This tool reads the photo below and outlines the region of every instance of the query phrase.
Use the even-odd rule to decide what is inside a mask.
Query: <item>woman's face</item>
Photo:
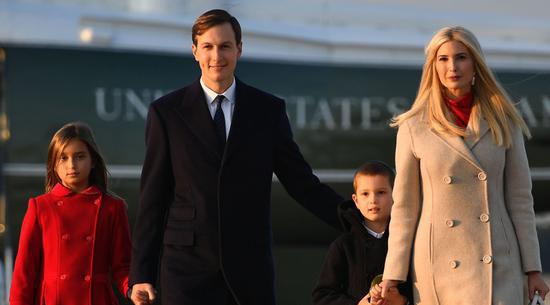
[[[438,77],[445,90],[446,95],[450,98],[454,99],[465,95],[470,92],[472,84],[472,79],[474,75],[474,65],[472,57],[469,51],[461,42],[455,41],[449,41],[441,45],[436,55],[436,64],[435,64]]]

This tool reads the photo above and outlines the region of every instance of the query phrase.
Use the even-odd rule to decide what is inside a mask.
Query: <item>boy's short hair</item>
[[[226,11],[221,9],[214,9],[204,13],[196,19],[195,23],[192,27],[192,40],[194,45],[197,46],[197,36],[201,35],[209,29],[215,26],[217,26],[225,23],[229,23],[234,31],[236,43],[238,46],[241,42],[241,38],[242,34],[240,25],[237,19]]]
[[[378,160],[374,160],[366,162],[357,169],[354,175],[353,182],[354,192],[358,191],[357,190],[356,180],[358,176],[363,176],[361,175],[367,176],[382,175],[387,177],[391,186],[393,189],[395,177],[395,171],[390,166],[383,162]]]

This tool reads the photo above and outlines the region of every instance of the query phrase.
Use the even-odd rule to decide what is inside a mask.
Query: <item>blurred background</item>
[[[531,167],[535,205],[544,271],[550,272],[550,57],[550,3],[546,0],[486,0],[482,1],[392,0],[277,0],[0,0],[0,305],[6,303],[21,223],[29,197],[43,193],[44,175],[47,147],[53,133],[66,122],[78,120],[91,125],[108,164],[112,190],[128,201],[131,226],[135,218],[144,145],[144,126],[149,103],[159,96],[189,83],[198,77],[200,70],[191,55],[191,26],[197,16],[211,8],[225,8],[237,17],[243,29],[243,53],[236,75],[245,82],[285,98],[296,141],[319,177],[346,197],[351,196],[353,170],[367,159],[379,159],[394,165],[395,130],[388,128],[388,119],[409,107],[415,95],[420,77],[424,46],[437,29],[449,25],[462,25],[473,31],[479,39],[491,68],[517,104],[533,133],[526,145]],[[280,184],[274,179],[272,206],[277,278],[278,303],[283,305],[308,304],[328,245],[339,233],[309,214],[288,196]]]

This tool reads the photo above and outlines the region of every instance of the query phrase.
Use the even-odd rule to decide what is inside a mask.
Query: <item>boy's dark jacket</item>
[[[350,200],[340,204],[338,211],[342,225],[347,232],[338,237],[330,246],[319,276],[318,283],[312,294],[314,305],[356,305],[369,292],[371,280],[376,276],[383,273],[389,234],[388,229],[380,240],[369,234],[363,224],[363,216],[356,207],[354,202]],[[399,288],[400,292],[409,298],[411,293],[409,284],[401,284]]]

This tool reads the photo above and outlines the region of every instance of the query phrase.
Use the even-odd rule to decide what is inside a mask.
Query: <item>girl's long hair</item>
[[[90,153],[92,162],[92,167],[89,178],[89,185],[95,185],[100,188],[103,192],[107,193],[107,178],[108,172],[103,158],[96,143],[92,130],[87,124],[80,122],[72,122],[65,125],[54,134],[49,146],[46,172],[45,191],[50,192],[57,183],[62,183],[56,172],[56,166],[59,160],[60,154],[71,140],[76,139],[85,143]]]
[[[474,64],[475,83],[472,87],[474,99],[469,122],[475,137],[479,137],[479,122],[481,118],[485,118],[491,131],[494,142],[498,145],[503,145],[508,148],[512,145],[512,126],[519,126],[527,137],[532,136],[525,122],[513,104],[505,91],[497,81],[486,63],[479,43],[473,33],[462,27],[457,26],[453,27],[444,27],[437,32],[425,48],[425,60],[421,80],[416,99],[409,110],[393,118],[390,126],[397,127],[407,119],[422,112],[430,127],[440,132],[463,137],[467,136],[466,131],[455,124],[453,118],[444,101],[444,88],[439,79],[435,66],[437,52],[442,45],[449,41],[458,41],[466,47],[472,57]]]

